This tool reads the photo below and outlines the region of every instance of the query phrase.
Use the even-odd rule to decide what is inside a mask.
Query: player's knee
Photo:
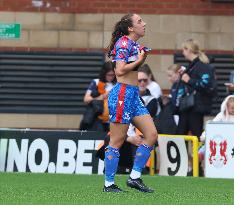
[[[116,140],[114,141],[110,140],[109,144],[111,147],[118,148],[119,149],[122,145],[124,142],[124,140]]]
[[[149,140],[152,145],[154,145],[156,143],[158,136],[158,134],[156,130],[155,131],[151,131],[149,134]]]
[[[155,144],[158,138],[158,134],[156,130],[152,133],[152,140],[154,141],[154,145]]]

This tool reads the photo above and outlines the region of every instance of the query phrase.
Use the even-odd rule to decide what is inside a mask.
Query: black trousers
[[[203,131],[204,114],[203,114],[196,112],[192,112],[191,110],[189,111],[183,112],[179,114],[179,123],[177,129],[177,134],[183,135],[187,135],[190,130],[191,134],[197,136],[198,138],[199,139]]]

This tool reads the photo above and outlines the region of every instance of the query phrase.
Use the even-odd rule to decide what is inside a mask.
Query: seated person
[[[147,90],[149,90],[151,95],[157,99],[158,100],[162,95],[162,91],[159,85],[156,81],[154,76],[151,70],[151,69],[148,64],[146,64],[142,65],[138,70],[138,73],[141,73],[145,75],[148,80],[147,81]],[[161,109],[160,108],[160,104],[158,103],[156,116],[158,115]]]
[[[142,72],[146,74],[144,75],[147,75],[148,82],[147,83],[147,88],[150,92],[152,96],[153,96],[157,99],[162,96],[162,91],[159,85],[156,81],[151,69],[148,64],[145,64],[141,66],[138,70],[138,72]]]
[[[146,107],[149,112],[151,116],[152,117],[153,117],[157,114],[158,108],[158,102],[156,98],[156,97],[153,96],[148,88],[149,82],[150,84],[150,77],[143,69],[138,71],[138,83],[139,91],[140,95],[144,102],[145,107]]]
[[[80,125],[80,130],[102,131],[108,132],[109,130],[109,115],[107,101],[108,94],[109,92],[113,87],[116,82],[116,79],[114,71],[114,65],[115,64],[110,61],[104,63],[102,68],[99,74],[99,78],[97,79],[92,80],[85,94],[84,98],[84,102],[87,106],[86,107],[86,111]],[[95,113],[101,112],[96,110],[102,110],[101,113],[97,114]],[[102,103],[101,105],[99,104]]]

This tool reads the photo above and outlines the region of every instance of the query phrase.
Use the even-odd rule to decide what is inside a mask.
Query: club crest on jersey
[[[119,101],[119,105],[121,106],[123,102],[124,101]]]
[[[124,40],[123,42],[122,40],[122,46],[123,48],[127,48],[128,43],[126,43],[128,42]]]
[[[130,120],[130,113],[126,113],[128,112],[124,113],[123,118],[125,120]]]

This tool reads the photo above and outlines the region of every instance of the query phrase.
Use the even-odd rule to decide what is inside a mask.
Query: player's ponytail
[[[132,16],[135,14],[128,14],[124,16],[123,16],[120,21],[119,21],[115,24],[114,31],[112,33],[112,37],[108,47],[108,57],[112,56],[111,55],[111,51],[112,51],[117,40],[121,37],[129,34],[128,28],[133,26],[132,20]]]
[[[200,50],[199,49],[198,56],[201,62],[205,63],[206,64],[210,63],[209,62],[209,60],[205,53]]]

